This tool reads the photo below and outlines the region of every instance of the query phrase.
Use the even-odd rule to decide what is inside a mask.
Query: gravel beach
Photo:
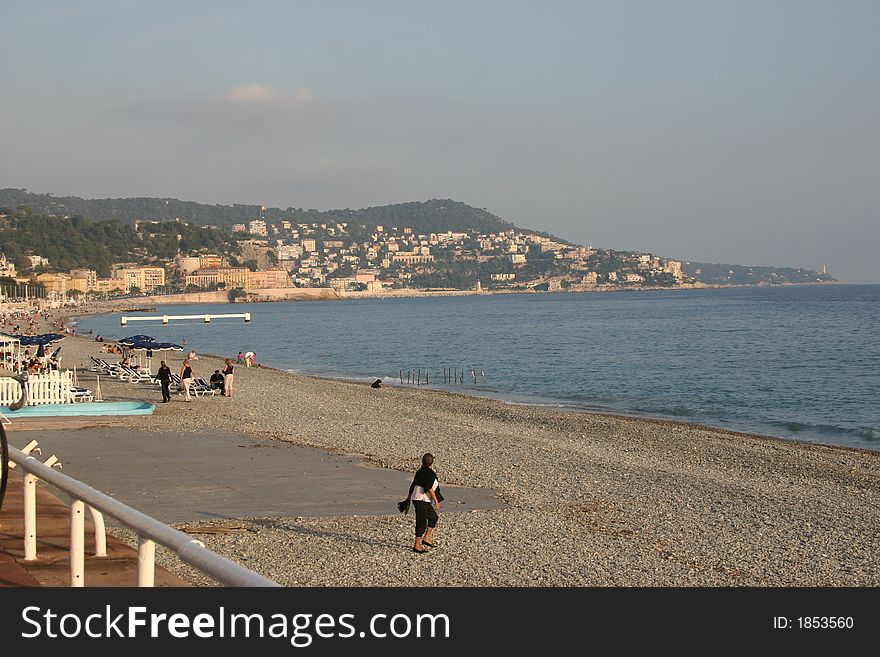
[[[394,499],[386,516],[239,519],[247,531],[198,535],[210,548],[287,586],[797,586],[875,586],[880,584],[880,453],[778,440],[684,424],[592,414],[560,412],[411,387],[382,387],[302,376],[267,368],[236,365],[233,398],[205,397],[185,404],[181,397],[157,406],[154,416],[122,418],[126,425],[144,431],[178,432],[182,438],[219,429],[361,456],[375,465],[414,472],[423,451],[434,452],[440,482],[493,489],[509,508],[443,515],[435,533],[438,546],[425,555],[412,554],[412,516],[392,515]],[[160,390],[100,377],[104,398],[160,401]],[[63,341],[63,367],[84,367],[102,345],[82,336]],[[171,559],[162,564],[198,585],[212,582]],[[202,355],[193,365],[205,380],[223,361]],[[163,356],[178,373],[183,354],[164,352]],[[81,371],[80,382],[93,387],[95,373]]]

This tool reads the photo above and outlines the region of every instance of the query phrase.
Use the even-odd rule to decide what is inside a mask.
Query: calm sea
[[[523,403],[674,419],[773,436],[880,450],[880,286],[833,286],[610,293],[511,295],[164,307],[158,311],[176,315],[251,311],[254,321],[216,320],[210,324],[198,322],[140,322],[121,328],[118,315],[82,318],[77,331],[116,337],[143,332],[163,341],[183,342],[200,352],[234,356],[239,350],[256,352],[258,362],[293,371],[368,381],[379,378],[399,385],[400,370],[427,369],[431,386]],[[443,384],[444,368],[465,369],[464,384]]]

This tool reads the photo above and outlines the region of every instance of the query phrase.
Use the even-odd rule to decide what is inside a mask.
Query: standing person
[[[245,361],[245,366],[248,368],[253,366],[255,353],[251,351],[245,353],[244,359]]]
[[[437,511],[439,511],[440,499],[437,494],[439,483],[437,476],[433,469],[434,457],[431,453],[425,453],[422,458],[422,466],[415,474],[406,502],[408,511],[408,501],[412,501],[415,508],[415,543],[412,551],[420,554],[426,552],[423,546],[434,548],[434,544],[431,540],[431,536],[439,518]]]
[[[238,352],[237,361],[238,364],[242,364],[244,361],[243,354],[240,350],[240,352]]]
[[[184,360],[180,377],[184,390],[186,403],[191,401],[190,388],[193,383],[195,376],[196,376],[194,371],[190,364],[190,360]]]
[[[162,395],[162,403],[166,403],[170,401],[171,397],[170,392],[170,386],[172,373],[164,360],[160,362],[160,366],[154,378],[158,379],[161,383]]]
[[[232,387],[234,376],[234,367],[229,358],[225,359],[225,364],[222,373],[224,377],[224,395],[228,397],[232,397]]]

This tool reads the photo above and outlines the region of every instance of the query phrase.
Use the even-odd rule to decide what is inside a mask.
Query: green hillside
[[[116,220],[130,225],[139,220],[162,221],[181,221],[204,225],[213,225],[229,229],[233,224],[246,222],[261,216],[261,207],[257,205],[214,205],[164,198],[85,199],[77,197],[57,197],[50,194],[35,194],[23,189],[0,188],[0,208],[10,212],[22,207],[28,208],[36,214],[64,217],[77,215],[98,221]],[[348,209],[323,211],[290,207],[285,209],[270,208],[262,212],[263,218],[278,223],[282,218],[298,223],[342,223],[407,227],[421,233],[474,229],[489,232],[511,229],[515,226],[488,212],[457,201],[436,199],[423,202],[412,202],[354,210]]]

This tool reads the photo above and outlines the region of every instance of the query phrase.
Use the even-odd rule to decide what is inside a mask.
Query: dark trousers
[[[415,535],[420,537],[424,535],[428,527],[435,528],[438,520],[438,515],[433,507],[432,503],[423,501],[413,501],[416,514]]]
[[[170,401],[171,397],[170,390],[170,381],[161,381],[162,395],[163,401]]]

